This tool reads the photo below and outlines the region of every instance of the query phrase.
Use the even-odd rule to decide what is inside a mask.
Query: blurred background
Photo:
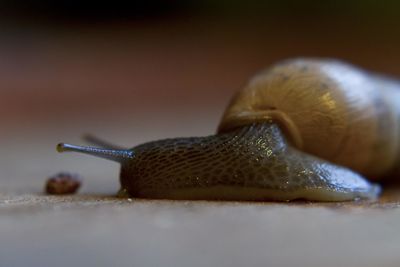
[[[81,134],[90,132],[121,145],[130,147],[146,141],[168,137],[210,134],[214,132],[224,109],[234,91],[238,90],[255,72],[279,60],[292,57],[304,56],[340,58],[372,70],[400,76],[400,21],[398,17],[399,1],[352,0],[318,1],[305,0],[301,1],[278,0],[264,1],[186,1],[180,0],[115,1],[29,1],[0,1],[0,120],[2,124],[0,134],[0,182],[3,192],[40,192],[45,177],[61,170],[77,171],[89,178],[83,192],[110,193],[117,189],[118,166],[112,163],[79,155],[57,155],[54,144],[64,141],[82,144]]]

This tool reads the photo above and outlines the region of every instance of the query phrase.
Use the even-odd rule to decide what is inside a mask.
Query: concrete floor
[[[105,196],[83,195],[64,197],[29,195],[12,195],[0,194],[0,234],[1,238],[0,251],[0,266],[305,266],[394,266],[399,266],[400,256],[398,252],[400,241],[398,227],[400,220],[400,211],[398,203],[386,206],[365,204],[328,204],[298,203],[294,204],[278,203],[252,203],[189,201],[159,201],[131,199],[123,200]]]

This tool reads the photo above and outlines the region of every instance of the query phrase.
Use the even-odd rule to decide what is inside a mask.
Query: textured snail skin
[[[135,158],[122,164],[121,174],[120,178],[122,187],[131,196],[146,198],[188,199],[241,200],[285,200],[304,199],[320,201],[338,201],[351,200],[359,198],[375,198],[379,192],[379,186],[371,185],[359,175],[347,169],[303,153],[289,146],[285,140],[279,128],[271,122],[253,124],[225,134],[202,137],[167,139],[143,144],[132,149]]]

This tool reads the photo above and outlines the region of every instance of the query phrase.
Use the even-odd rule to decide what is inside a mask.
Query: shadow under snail
[[[205,137],[175,138],[149,142],[130,149],[122,149],[92,138],[101,148],[75,146],[62,143],[57,146],[58,151],[76,151],[116,161],[121,164],[121,191],[132,197],[163,199],[246,200],[274,200],[283,201],[301,199],[316,201],[343,201],[364,198],[377,198],[381,187],[366,180],[375,181],[395,171],[400,155],[399,140],[400,132],[400,83],[386,77],[365,71],[343,62],[330,59],[312,59],[300,58],[283,61],[269,68],[250,79],[247,85],[234,96],[224,114],[216,134]]]

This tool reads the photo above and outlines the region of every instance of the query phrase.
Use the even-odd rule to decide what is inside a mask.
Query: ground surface
[[[14,195],[0,194],[0,234],[1,238],[0,253],[0,266],[216,266],[391,266],[398,266],[400,262],[399,248],[400,236],[399,232],[400,214],[399,203],[390,201],[391,196],[387,196],[387,203],[352,203],[326,204],[304,203],[254,203],[187,201],[163,201],[128,199],[119,199],[107,196],[81,195],[63,197],[32,195]]]

